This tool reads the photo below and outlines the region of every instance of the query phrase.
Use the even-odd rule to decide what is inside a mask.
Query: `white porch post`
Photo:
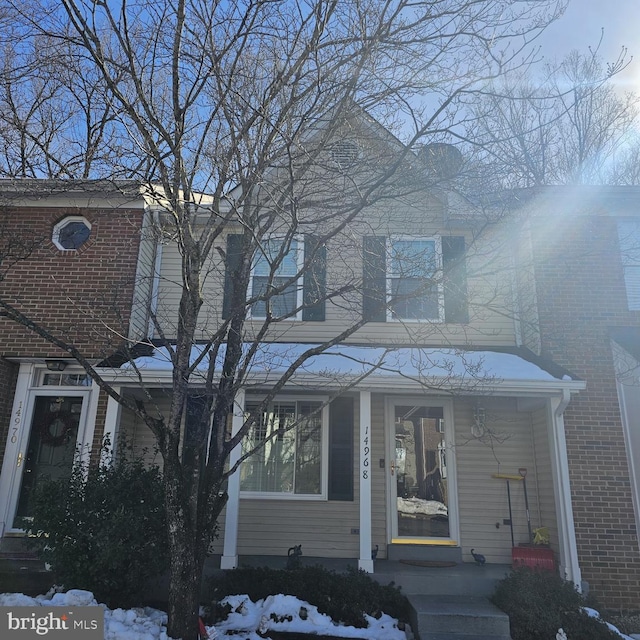
[[[21,477],[15,471],[23,462],[28,441],[28,434],[24,432],[29,430],[29,416],[25,415],[27,408],[28,391],[33,377],[34,365],[30,363],[21,363],[19,368],[14,395],[11,417],[2,467],[0,474],[0,537],[4,535],[5,529],[12,525],[13,515],[11,508],[11,498],[14,494],[14,484],[16,480],[16,476]]]
[[[548,399],[547,404],[549,439],[558,530],[560,553],[560,572],[564,578],[571,581],[580,589],[582,580],[578,559],[570,486],[564,422],[564,411],[569,401],[569,391],[563,390],[563,397],[556,397]]]
[[[371,438],[371,393],[367,391],[360,391],[360,407],[359,436],[360,450],[359,461],[360,517],[360,546],[359,569],[370,573],[374,573],[374,563],[371,556],[372,543],[371,520],[371,477],[372,473]]]
[[[227,490],[228,496],[224,529],[224,546],[220,569],[231,569],[236,568],[238,564],[237,543],[239,512],[240,482],[240,475],[239,470],[229,477]],[[232,422],[232,434],[236,435],[242,426],[244,420],[245,390],[240,390],[236,395],[234,406]],[[241,446],[237,445],[231,452],[229,463],[230,467],[234,467],[241,455]]]
[[[109,439],[110,445],[110,450],[105,452],[104,461],[107,462],[114,460],[117,455],[116,449],[121,412],[121,405],[110,396],[108,398],[104,426],[103,437]],[[114,389],[117,393],[121,393],[121,386],[115,386]],[[96,389],[96,396],[100,392]]]

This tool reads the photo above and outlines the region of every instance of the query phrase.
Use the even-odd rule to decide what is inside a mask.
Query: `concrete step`
[[[32,596],[46,593],[55,582],[55,578],[52,572],[48,571],[33,549],[28,546],[25,537],[3,537],[0,542],[0,593],[13,592],[24,593]]]
[[[487,597],[493,594],[497,582],[504,578],[509,571],[510,567],[506,565],[489,565],[479,566],[475,564],[460,563],[450,567],[427,567],[386,561],[377,563],[372,577],[382,584],[392,582],[401,588],[405,595],[415,594],[436,596],[441,595],[462,595]]]
[[[485,598],[470,596],[428,596],[415,594],[408,596],[413,610],[412,626],[420,640],[480,640],[485,638],[495,640],[510,640],[509,617]]]
[[[4,554],[8,554],[33,556],[34,554],[33,550],[29,548],[27,541],[27,537],[23,535],[13,535],[11,536],[5,536],[0,539],[0,557]]]

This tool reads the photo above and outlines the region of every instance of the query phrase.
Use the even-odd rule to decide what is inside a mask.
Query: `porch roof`
[[[526,350],[519,353],[510,350],[490,351],[412,347],[379,347],[343,344],[334,346],[319,354],[312,354],[319,345],[300,343],[261,343],[252,359],[248,372],[247,381],[252,386],[271,383],[280,378],[302,355],[311,354],[296,371],[288,384],[299,386],[328,388],[353,385],[361,389],[415,390],[434,389],[452,392],[506,392],[541,393],[557,392],[561,390],[578,391],[585,388],[585,384],[554,363],[542,360]],[[152,354],[136,358],[135,363],[127,362],[112,374],[122,382],[140,375],[148,382],[168,382],[172,372],[172,359],[166,347],[157,347]],[[192,349],[191,362],[195,363],[202,358],[194,370],[194,377],[203,374],[209,363],[209,356],[202,357],[205,347],[198,345]],[[217,356],[216,369],[220,370],[225,350],[223,346]],[[249,351],[251,345],[246,343],[245,354]]]

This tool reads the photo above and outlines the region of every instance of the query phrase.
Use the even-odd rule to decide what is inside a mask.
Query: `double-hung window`
[[[324,469],[326,461],[326,430],[327,412],[326,407],[321,409],[322,402],[317,400],[279,399],[271,403],[258,417],[243,440],[242,453],[255,452],[242,463],[240,474],[240,491],[258,494],[262,496],[283,497],[288,496],[322,498],[326,494]],[[247,404],[247,412],[255,410],[257,405]]]
[[[388,239],[387,254],[387,320],[421,321],[426,320],[437,321],[442,319],[443,307],[442,301],[441,250],[439,238],[420,238],[392,237]]]
[[[288,242],[280,238],[271,238],[264,241],[261,246],[253,264],[249,292],[251,298],[260,298],[251,306],[251,316],[255,318],[266,318],[269,311],[271,316],[278,318],[300,319],[301,315],[300,309],[303,302],[302,278],[296,276],[301,273],[304,262],[304,243],[301,239],[296,237]]]
[[[628,310],[640,310],[640,221],[633,219],[619,219],[617,224],[620,250],[624,276],[627,298]]]

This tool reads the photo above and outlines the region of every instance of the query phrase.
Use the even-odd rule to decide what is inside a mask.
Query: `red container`
[[[556,572],[556,565],[553,550],[547,547],[522,545],[517,547],[512,547],[512,565],[514,568],[524,566],[534,569]]]

